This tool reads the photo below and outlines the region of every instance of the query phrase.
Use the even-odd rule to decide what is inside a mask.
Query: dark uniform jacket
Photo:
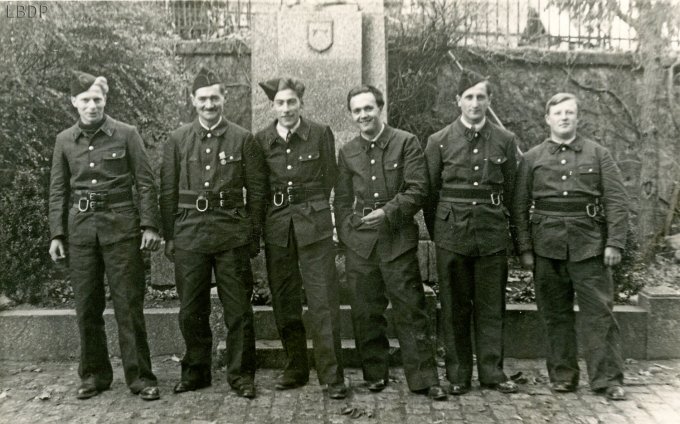
[[[192,123],[186,124],[173,132],[164,148],[161,172],[161,207],[164,235],[167,240],[174,240],[178,248],[197,252],[210,253],[226,251],[260,239],[266,180],[265,165],[261,150],[249,131],[225,119],[212,131],[205,130],[196,118]],[[228,208],[220,208],[214,201],[209,211],[201,212],[195,208],[180,208],[180,193],[199,193],[216,196],[219,192],[228,193],[230,199]],[[245,206],[243,200],[243,189],[246,189]]]
[[[339,175],[335,196],[336,216],[339,238],[348,247],[362,257],[368,258],[378,242],[378,256],[384,261],[391,261],[407,251],[416,247],[418,242],[418,228],[413,217],[422,206],[426,196],[427,178],[424,157],[418,139],[412,134],[386,125],[382,133],[373,144],[359,135],[343,146],[339,154]],[[376,208],[380,207],[386,212],[386,220],[379,229],[366,229],[361,222],[363,207]]]
[[[135,127],[106,116],[104,122],[90,140],[76,124],[57,135],[53,156],[50,185],[49,206],[49,223],[52,238],[68,236],[70,243],[81,245],[104,245],[139,236],[140,226],[156,229],[160,227],[156,187],[152,171],[140,136]],[[90,211],[80,212],[77,206],[79,198],[89,192],[130,193],[134,184],[139,195],[138,208],[133,203],[94,213]]]
[[[299,246],[305,246],[332,236],[333,225],[330,210],[329,197],[337,178],[337,166],[335,158],[335,145],[334,136],[329,127],[301,117],[300,125],[287,142],[279,136],[276,130],[277,120],[256,134],[256,138],[265,156],[268,168],[267,208],[264,233],[265,242],[281,247],[286,247],[288,243],[290,224],[294,225],[295,237]],[[287,199],[288,187],[292,187],[300,193],[304,190],[307,201],[289,204]],[[277,198],[284,201],[278,206],[274,204],[274,195],[278,193]]]
[[[438,247],[463,255],[474,256],[483,256],[505,251],[509,244],[508,231],[508,216],[513,196],[517,162],[516,157],[517,148],[515,135],[487,121],[476,136],[468,130],[459,119],[429,137],[425,152],[430,186],[428,200],[424,213],[426,224],[431,237]],[[502,204],[497,206],[490,203],[470,202],[470,204],[449,202],[439,198],[441,190],[461,188],[488,188],[496,192],[502,192]]]
[[[533,251],[538,255],[551,259],[579,261],[602,254],[605,246],[624,248],[627,229],[627,197],[620,172],[608,150],[593,141],[578,136],[569,145],[560,145],[548,139],[526,153],[520,163],[517,181],[514,208],[514,217],[518,230],[520,252]],[[568,217],[530,213],[532,202],[543,199],[568,200],[575,198],[599,198],[605,213],[598,213],[596,217],[582,216]]]

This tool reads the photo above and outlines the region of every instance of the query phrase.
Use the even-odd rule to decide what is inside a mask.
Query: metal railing
[[[171,11],[173,22],[174,31],[185,39],[209,39],[225,37],[242,29],[250,27],[251,19],[251,0],[165,0],[165,7]]]

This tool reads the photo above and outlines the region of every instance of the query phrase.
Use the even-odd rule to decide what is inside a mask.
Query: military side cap
[[[458,86],[457,94],[461,95],[468,89],[478,84],[483,81],[487,81],[488,78],[476,72],[468,70],[464,70],[461,75]]]
[[[73,76],[70,82],[70,94],[74,97],[81,93],[86,91],[90,89],[94,83],[96,79],[96,77],[88,73],[83,72],[74,70],[72,72]]]
[[[263,90],[270,101],[273,101],[277,93],[282,90],[291,89],[296,92],[297,96],[301,99],[303,97],[305,90],[305,86],[300,80],[289,77],[285,77],[283,78],[276,78],[264,82],[260,82],[259,85]]]
[[[195,78],[193,82],[192,89],[192,93],[194,93],[200,88],[206,87],[221,83],[217,76],[214,72],[201,68]]]

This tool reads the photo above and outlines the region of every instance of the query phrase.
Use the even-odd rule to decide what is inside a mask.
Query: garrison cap
[[[460,97],[466,90],[484,81],[488,81],[488,78],[476,72],[468,70],[463,70],[459,81],[457,93]]]
[[[277,78],[258,83],[270,100],[273,101],[277,93],[283,90],[290,89],[296,92],[298,98],[302,99],[305,91],[305,85],[298,79],[290,77],[285,77],[281,78]]]
[[[200,88],[211,86],[216,84],[220,84],[221,82],[215,73],[211,71],[201,67],[193,82],[192,89],[192,93],[194,93]]]
[[[96,77],[88,73],[83,72],[75,70],[72,71],[72,78],[70,82],[70,94],[74,97],[83,92],[88,91],[90,87],[95,83]]]

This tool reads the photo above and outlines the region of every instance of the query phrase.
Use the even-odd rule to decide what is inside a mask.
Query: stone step
[[[262,340],[258,339],[256,342],[256,348],[257,364],[258,368],[276,368],[281,369],[285,366],[286,358],[282,343],[278,340]],[[355,341],[350,339],[342,339],[342,353],[343,363],[345,367],[361,367],[359,355],[356,349]],[[401,357],[399,344],[397,339],[393,338],[389,338],[389,361],[391,366],[396,366],[401,365]],[[225,365],[226,355],[226,343],[223,339],[218,345],[216,354],[217,358],[217,364],[221,366]],[[310,366],[314,364],[312,341],[307,339],[307,353]]]

